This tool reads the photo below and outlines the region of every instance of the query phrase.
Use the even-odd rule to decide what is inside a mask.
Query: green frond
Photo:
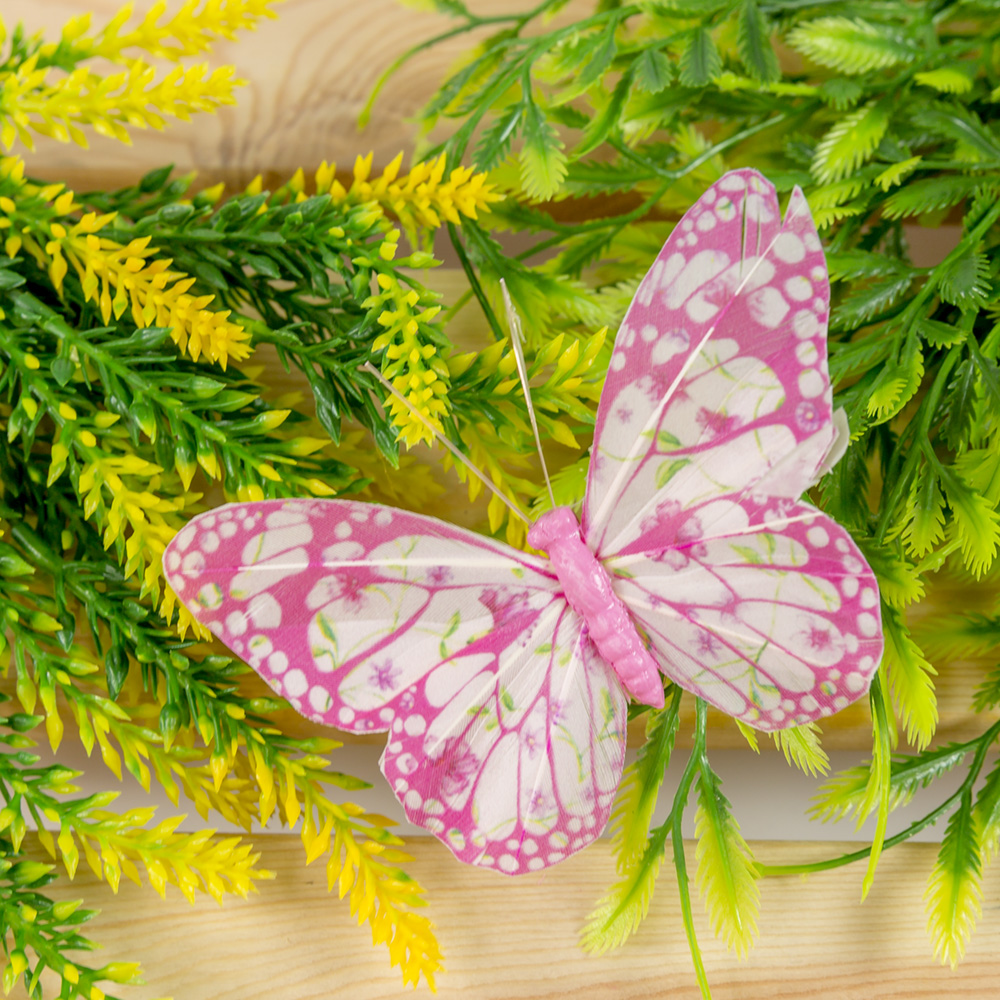
[[[870,158],[886,132],[890,121],[888,109],[880,102],[872,102],[847,115],[835,123],[817,147],[812,166],[813,173],[820,182],[835,181],[855,170]]]
[[[952,531],[959,541],[965,565],[977,579],[991,566],[1000,544],[1000,515],[991,503],[972,488],[954,467],[940,466],[938,472],[953,514]]]
[[[925,894],[929,933],[936,958],[955,969],[963,954],[982,911],[982,859],[979,828],[973,815],[971,789],[963,793],[959,806],[949,820]]]
[[[877,578],[882,600],[891,607],[902,608],[923,598],[925,593],[925,587],[922,577],[917,568],[900,554],[897,546],[890,544],[880,546],[868,539],[862,538],[861,543],[865,555]]]
[[[865,800],[861,808],[867,814],[876,811],[876,826],[873,832],[867,868],[863,879],[861,898],[865,899],[872,886],[878,863],[883,847],[889,814],[892,809],[893,794],[892,785],[892,748],[895,732],[886,701],[884,686],[884,675],[885,667],[884,662],[874,679],[869,694],[872,710],[873,736],[873,753],[868,785],[865,792]]]
[[[553,124],[547,120],[537,104],[532,101],[525,106],[523,130],[523,142],[520,154],[520,181],[522,189],[529,199],[546,200],[556,195],[561,187],[567,173],[567,161],[562,142]]]
[[[827,774],[830,766],[829,758],[821,744],[821,730],[815,722],[810,722],[804,725],[796,726],[770,733],[775,745],[784,755],[787,762],[807,774],[814,776]]]
[[[904,517],[905,526],[901,537],[909,553],[919,559],[928,553],[944,538],[945,510],[944,498],[939,486],[936,473],[928,463],[923,463],[914,478],[907,501]]]
[[[977,175],[952,174],[912,181],[890,196],[884,203],[882,209],[885,217],[892,220],[920,215],[953,207],[970,198],[982,189],[994,191],[996,185]]]
[[[938,713],[934,682],[937,672],[924,656],[897,610],[883,605],[882,618],[885,641],[884,657],[894,709],[910,743],[920,750],[925,749],[933,737],[938,721]]]
[[[1000,761],[996,761],[977,794],[973,812],[973,819],[980,836],[980,845],[984,864],[993,862],[1000,847]]]
[[[920,51],[909,40],[897,35],[889,27],[872,24],[859,18],[852,19],[840,16],[819,18],[799,25],[786,37],[789,44],[818,64],[853,75],[885,68],[912,61]]]
[[[739,826],[721,789],[721,782],[704,758],[698,777],[698,804],[695,815],[696,856],[697,862],[696,880],[715,934],[742,956],[750,950],[756,936],[759,911],[759,890],[752,852],[740,833]]]
[[[581,933],[581,947],[590,954],[602,954],[625,943],[636,931],[648,913],[664,853],[666,839],[669,834],[669,822],[653,832],[639,861],[623,873],[590,914]]]
[[[650,711],[646,724],[645,742],[639,750],[635,761],[626,768],[609,824],[618,872],[623,873],[632,868],[639,862],[646,848],[651,820],[656,806],[659,790],[669,763],[679,722],[679,710],[682,690],[675,686],[664,708]]]

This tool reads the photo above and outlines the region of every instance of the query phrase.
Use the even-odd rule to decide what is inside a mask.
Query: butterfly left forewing
[[[742,527],[731,521],[732,533],[608,560],[606,566],[615,576],[615,588],[648,639],[665,673],[681,686],[756,729],[773,730],[816,720],[840,710],[866,693],[883,651],[877,581],[847,531],[816,509],[804,503],[786,503],[758,515],[770,526],[762,531],[744,514]]]

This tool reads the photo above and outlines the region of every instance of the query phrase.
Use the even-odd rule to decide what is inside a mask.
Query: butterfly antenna
[[[500,282],[511,336],[511,345],[513,350],[529,418],[545,482],[552,508],[557,507],[541,444],[536,416],[532,401],[526,364],[523,351],[523,335],[519,316],[516,311],[504,280],[501,278]]]
[[[373,375],[394,398],[404,405],[409,412],[432,434],[433,438],[447,450],[509,508],[512,513],[530,527],[531,522],[528,516],[508,497],[445,436],[433,426],[426,416],[411,403],[409,399],[397,390],[369,360],[361,367]]]

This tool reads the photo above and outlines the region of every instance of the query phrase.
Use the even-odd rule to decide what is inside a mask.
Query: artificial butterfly
[[[437,835],[461,860],[513,874],[544,868],[587,846],[605,826],[624,767],[627,697],[662,705],[663,675],[753,728],[775,731],[837,712],[868,690],[883,645],[876,579],[846,530],[800,498],[847,446],[832,410],[826,343],[829,290],[824,256],[804,196],[795,188],[782,221],[774,188],[754,170],[738,170],[712,185],[675,228],[638,290],[618,334],[599,407],[581,523],[567,507],[544,514],[528,538],[549,560],[429,517],[379,505],[343,500],[281,500],[228,505],[194,518],[168,546],[163,560],[168,581],[192,613],[306,717],[352,732],[389,732],[381,767],[410,820]]]

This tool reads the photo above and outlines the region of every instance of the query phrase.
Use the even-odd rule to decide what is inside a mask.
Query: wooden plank
[[[88,152],[41,138],[36,153],[29,157],[29,169],[37,175],[62,180],[79,189],[128,183],[155,166],[173,162],[181,171],[198,170],[208,178],[242,186],[258,172],[287,177],[300,166],[309,171],[326,158],[350,167],[356,155],[374,151],[376,163],[385,164],[401,150],[411,151],[418,133],[410,120],[435,91],[447,71],[470,45],[469,36],[460,36],[415,57],[385,87],[368,128],[359,133],[357,119],[381,72],[412,45],[454,27],[455,22],[436,13],[405,7],[397,0],[286,0],[275,8],[279,18],[262,23],[256,32],[242,32],[235,41],[216,44],[208,60],[213,65],[233,64],[247,84],[237,91],[237,106],[223,109],[213,118],[201,114],[188,123],[171,124],[164,132],[137,133],[132,148],[96,135]],[[2,15],[8,27],[22,20],[30,30],[42,30],[53,40],[66,20],[92,10],[94,26],[100,27],[122,7],[122,0],[6,0]],[[469,6],[482,16],[524,10],[524,0],[475,0]],[[155,0],[134,0],[137,13],[146,13]],[[169,0],[168,9],[177,10],[181,0]]]
[[[83,870],[73,885],[53,889],[58,898],[84,897],[104,910],[85,930],[106,946],[99,961],[142,959],[147,985],[121,992],[138,1000],[169,994],[189,1000],[254,1000],[258,998],[381,1000],[408,995],[382,949],[372,949],[368,928],[356,926],[343,903],[327,893],[322,866],[304,867],[301,844],[291,835],[257,837],[264,864],[278,876],[249,901],[228,900],[222,908],[203,898],[190,908],[172,888],[163,902],[149,889],[124,882],[117,897]],[[513,879],[457,864],[440,844],[412,840],[414,859],[407,869],[424,884],[448,968],[438,981],[440,999],[507,1000],[636,1000],[670,996],[670,1000],[694,1000],[699,996],[680,919],[673,874],[665,867],[646,923],[621,951],[589,958],[576,946],[580,926],[615,874],[606,841],[542,874]],[[715,1000],[808,1000],[911,1000],[995,996],[1000,974],[1000,908],[989,904],[963,963],[954,972],[932,961],[921,899],[935,851],[934,845],[902,845],[883,856],[871,896],[860,904],[861,865],[808,877],[764,880],[759,944],[746,960],[738,961],[713,937],[699,903],[695,903],[696,923]],[[756,843],[757,856],[770,862],[813,860],[834,855],[848,844]],[[995,900],[1000,892],[1000,868],[986,875],[986,898]],[[11,995],[24,1000],[20,987]],[[693,865],[693,844],[686,849]]]

